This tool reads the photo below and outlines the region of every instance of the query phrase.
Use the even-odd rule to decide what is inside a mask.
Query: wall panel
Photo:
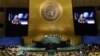
[[[30,1],[29,5],[30,3],[29,11],[30,14],[29,19],[29,25],[28,36],[23,39],[25,39],[29,42],[31,43],[32,40],[37,41],[41,41],[41,40],[44,36],[45,34],[49,34],[47,35],[52,34],[57,34],[61,36],[61,40],[64,41],[66,41],[69,37],[71,39],[74,44],[80,43],[80,37],[74,36],[74,27],[73,23],[72,10],[72,1],[70,0],[50,0],[57,3],[59,3],[62,7],[62,12],[63,10],[61,17],[60,16],[59,20],[55,21],[50,22],[52,21],[47,21],[42,17],[41,16],[40,11],[40,7],[43,2],[47,1],[49,0],[30,0]],[[29,43],[24,42],[27,44]],[[77,40],[79,41],[76,41]]]
[[[29,7],[29,0],[0,0],[0,7]]]
[[[100,0],[72,0],[73,2],[73,7],[77,7],[84,6],[100,6]]]

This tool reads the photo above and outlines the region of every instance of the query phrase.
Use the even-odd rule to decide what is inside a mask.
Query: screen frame
[[[81,36],[88,35],[93,35],[93,36],[97,35],[97,27],[96,14],[96,8],[92,6],[89,6],[85,7],[73,7],[72,11],[73,9],[72,13],[73,11],[73,19],[74,27],[74,31],[75,35]],[[92,12],[94,12],[94,18],[93,16],[95,23],[96,24],[86,24],[87,23],[84,24],[80,24],[80,25],[84,25],[85,27],[85,24],[88,26],[90,25],[94,25],[95,27],[94,26],[95,30],[94,28],[95,33],[94,34],[88,33],[89,34],[79,33],[81,34],[76,33],[77,30],[76,29],[77,25],[76,27],[76,23],[78,24],[80,23],[76,22],[75,21],[76,21],[74,17],[74,13],[77,12],[82,13],[83,12],[87,12],[85,11],[89,12],[87,11]]]
[[[4,35],[9,36],[27,36],[28,35],[28,31],[29,21],[29,8],[18,8],[20,7],[16,8],[18,7],[14,7],[12,8],[7,8],[6,12],[6,32],[5,31],[6,34]],[[18,33],[20,34],[13,34],[15,35],[11,34],[8,34],[7,31],[8,29],[7,28],[10,28],[8,27],[7,26],[8,26],[7,22],[8,24],[8,17],[9,13],[24,13],[22,12],[27,13],[28,13],[28,16],[27,20],[28,24],[24,26],[27,26],[26,34],[23,33],[23,34]],[[22,24],[22,26],[23,26],[23,25]]]

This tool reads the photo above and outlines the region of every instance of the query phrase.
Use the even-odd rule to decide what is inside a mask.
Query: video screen
[[[27,36],[28,30],[28,24],[29,12],[28,8],[7,8],[6,19],[6,36]]]
[[[74,7],[73,10],[73,17],[74,25],[75,35],[96,35],[97,34],[96,27],[96,18],[95,7]]]
[[[93,14],[96,14],[92,11],[90,12],[86,11],[83,11],[85,12],[74,12],[74,16],[75,20],[76,21],[81,24],[95,24],[95,18],[94,20],[95,15]]]
[[[13,14],[15,13],[9,13],[8,17],[8,21],[12,24],[17,24],[24,25],[28,25],[28,13],[26,12],[27,13],[23,12],[21,12],[17,13]]]

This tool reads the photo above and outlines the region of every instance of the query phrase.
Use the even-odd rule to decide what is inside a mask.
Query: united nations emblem
[[[56,20],[60,17],[62,13],[62,9],[60,5],[57,3],[49,1],[50,2],[44,2],[40,7],[40,13],[44,19],[49,20],[47,21],[52,21]]]

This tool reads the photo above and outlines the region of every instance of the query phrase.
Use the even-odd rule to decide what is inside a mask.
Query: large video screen
[[[28,13],[22,12],[20,12],[18,13],[13,14],[15,13],[9,13],[8,17],[8,21],[12,24],[18,25],[16,24],[23,25],[28,25]]]
[[[26,36],[28,31],[28,23],[29,13],[28,8],[9,8],[7,9],[6,22],[6,35],[9,36]]]
[[[97,31],[96,33],[96,18],[95,7],[75,7],[73,8],[73,12],[74,26],[75,34],[78,35],[96,35]]]
[[[74,15],[75,21],[76,21],[81,24],[95,24],[95,18],[94,20],[95,14],[94,16],[95,13],[93,11],[89,12],[85,12],[85,11],[81,13],[77,12],[75,12]]]

